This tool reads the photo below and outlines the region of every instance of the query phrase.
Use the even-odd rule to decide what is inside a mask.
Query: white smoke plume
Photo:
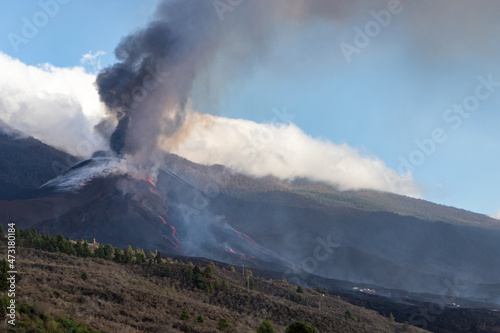
[[[166,151],[172,151],[192,161],[203,164],[222,164],[243,173],[259,177],[270,175],[286,180],[292,180],[299,177],[328,183],[342,190],[374,189],[417,197],[421,196],[421,189],[411,176],[403,176],[386,166],[383,161],[375,157],[364,156],[357,150],[345,144],[338,144],[309,136],[294,124],[259,124],[248,120],[232,119],[190,112],[183,127],[179,130],[176,136],[161,140],[162,145]]]

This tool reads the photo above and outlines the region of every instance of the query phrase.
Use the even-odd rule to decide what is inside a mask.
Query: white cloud
[[[93,54],[90,50],[87,54],[83,55],[80,61],[83,65],[88,65],[92,66],[93,70],[96,72],[100,70],[102,68],[101,63],[101,57],[106,54],[106,52],[101,50],[98,51],[94,53]]]
[[[293,124],[260,124],[250,121],[224,118],[190,112],[184,125],[173,138],[162,138],[159,143],[165,150],[173,152],[199,163],[210,164],[222,164],[244,173],[257,176],[271,175],[284,179],[303,177],[336,185],[340,190],[372,189],[409,195],[418,197],[422,191],[410,175],[404,177],[388,167],[378,158],[365,156],[355,149],[345,144],[338,144],[309,136]],[[106,147],[106,143],[92,129],[104,116],[104,111],[94,86],[95,76],[87,73],[82,67],[58,68],[50,65],[28,66],[0,52],[0,69],[3,74],[0,78],[0,119],[11,126],[46,143],[80,156],[88,156],[95,151]]]
[[[47,64],[36,66],[29,66],[0,52],[0,115],[0,119],[9,125],[48,144],[62,149],[72,154],[83,156],[88,156],[97,150],[106,146],[103,140],[95,133],[93,128],[102,118],[104,114],[97,92],[93,85],[96,76],[86,73],[82,67],[60,68]]]
[[[222,164],[235,169],[241,172],[257,176],[273,175],[281,179],[293,179],[299,177],[305,177],[318,181],[323,181],[337,186],[341,190],[372,189],[420,197],[421,190],[411,175],[403,176],[386,166],[383,161],[375,157],[364,156],[357,150],[345,144],[338,144],[309,136],[293,124],[259,124],[251,121],[231,119],[195,113],[190,113],[184,126],[175,138],[165,139],[161,142],[165,150],[170,150],[195,162],[206,164]]]

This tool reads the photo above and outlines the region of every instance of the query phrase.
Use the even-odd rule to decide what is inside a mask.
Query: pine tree
[[[104,251],[105,254],[104,259],[112,261],[111,260],[113,259],[114,249],[112,245],[109,244],[105,246]]]
[[[54,236],[54,248],[56,248],[60,251],[63,251],[64,247],[64,238],[62,234],[58,233],[58,234]]]
[[[77,256],[82,257],[83,255],[83,246],[81,240],[77,240],[75,244],[74,243],[74,248]]]
[[[297,284],[297,287],[296,292],[298,293],[303,294],[304,290],[302,286],[299,284]]]
[[[94,250],[94,257],[98,258],[105,259],[105,249],[103,245],[102,244],[98,244],[100,245]]]
[[[204,270],[203,273],[204,277],[208,279],[213,279],[213,277],[212,266],[208,265],[207,265]]]
[[[223,291],[227,289],[228,287],[226,280],[222,280],[220,288],[222,289],[220,290],[224,290]]]
[[[122,262],[123,260],[123,253],[121,249],[117,248],[115,248],[114,251],[114,261],[118,263]]]
[[[256,288],[256,283],[254,279],[253,278],[249,278],[248,282],[249,286],[248,284],[250,290],[255,290]]]
[[[170,265],[168,263],[164,266],[162,276],[165,277],[171,277],[172,274]]]
[[[92,253],[89,246],[88,242],[85,240],[84,239],[82,246],[82,257],[89,257],[93,254]]]
[[[181,314],[179,318],[182,320],[188,320],[190,317],[190,315],[186,307],[184,307]]]
[[[158,251],[155,257],[155,262],[157,263],[161,263],[162,261],[162,259],[160,251]]]
[[[145,263],[146,261],[146,256],[143,250],[138,248],[135,251],[135,262],[138,264]]]
[[[135,254],[131,246],[129,244],[125,249],[123,257],[123,261],[126,263],[132,263],[132,262],[134,258]]]

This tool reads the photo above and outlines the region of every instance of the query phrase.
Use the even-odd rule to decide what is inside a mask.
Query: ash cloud
[[[97,77],[97,84],[100,97],[107,107],[110,115],[118,119],[118,125],[110,139],[110,147],[118,154],[134,155],[137,161],[146,163],[150,161],[157,147],[157,139],[160,134],[169,136],[174,134],[183,124],[186,114],[185,110],[195,81],[213,66],[225,54],[224,60],[233,67],[252,65],[258,59],[264,56],[276,32],[276,27],[280,22],[293,21],[305,21],[311,19],[343,19],[356,11],[357,7],[347,2],[316,0],[309,1],[301,0],[288,1],[280,0],[271,2],[262,0],[243,1],[236,5],[217,8],[217,2],[207,1],[185,0],[183,1],[162,1],[157,9],[155,20],[146,27],[124,38],[115,50],[115,55],[119,62],[101,71]]]

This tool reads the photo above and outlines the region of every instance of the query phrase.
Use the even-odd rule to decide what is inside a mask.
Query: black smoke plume
[[[331,0],[223,0],[212,1],[198,0],[164,0],[157,8],[154,21],[145,28],[134,33],[123,39],[115,50],[115,55],[119,62],[112,66],[103,70],[97,77],[97,85],[101,100],[105,103],[110,115],[119,122],[110,138],[110,148],[118,154],[134,155],[140,161],[153,158],[159,134],[169,137],[181,126],[185,118],[185,110],[195,79],[213,66],[216,61],[224,61],[225,67],[247,67],[264,55],[281,21],[302,21],[310,19],[335,20],[353,10],[349,1]]]

